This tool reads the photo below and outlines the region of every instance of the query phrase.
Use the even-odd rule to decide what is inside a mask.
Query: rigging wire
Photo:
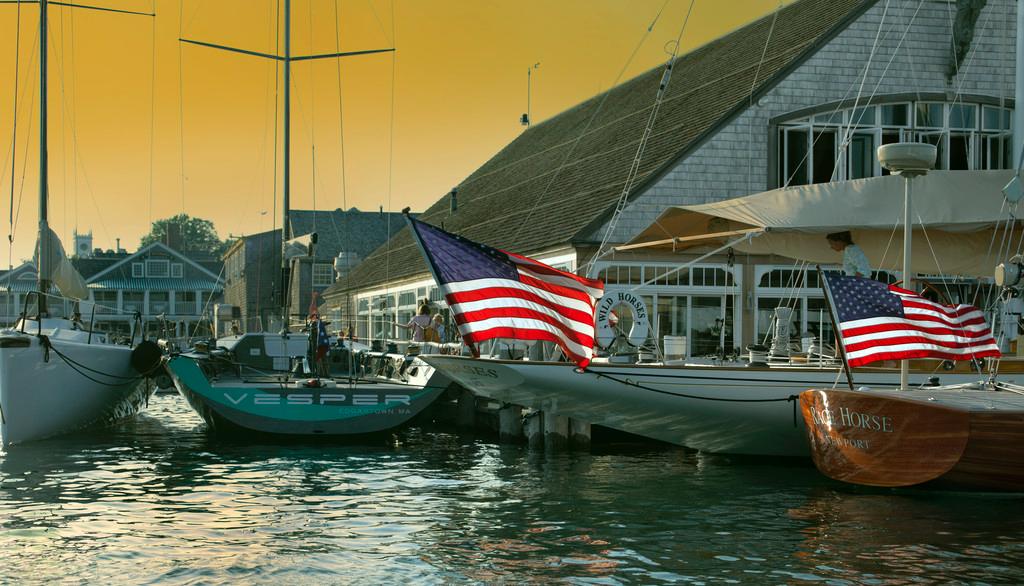
[[[29,141],[26,141],[22,160],[22,164],[20,184],[14,215],[13,228],[11,232],[12,243],[13,241],[13,235],[16,230],[20,217],[24,192],[26,186],[27,164],[29,156]],[[29,126],[26,135],[31,135],[34,125],[36,109],[36,102],[35,98],[38,84],[27,83],[27,89],[31,91],[29,98]],[[35,35],[31,53],[32,57],[28,65],[31,70],[37,60],[36,56],[38,52],[39,37],[38,32]],[[12,161],[15,156],[12,153]]]
[[[528,225],[533,212],[545,196],[581,141],[588,133],[591,126],[601,112],[608,98],[617,86],[661,16],[669,0],[666,0],[652,21],[643,34],[609,88],[602,96],[597,106],[578,135],[569,146],[564,156],[548,181],[545,187],[537,197],[533,205],[529,206],[527,216],[519,225],[511,240],[516,241],[524,226]],[[691,0],[691,10],[695,0]],[[678,51],[678,42],[674,49]]]
[[[389,145],[388,174],[386,194],[387,209],[385,219],[386,232],[388,236],[386,245],[385,264],[385,295],[390,301],[390,268],[392,233],[391,229],[393,152],[394,132],[395,95],[396,91],[395,85],[397,62],[395,50],[391,54],[392,62],[389,125]],[[394,0],[391,2],[392,18],[392,35],[393,47],[397,47],[396,18]],[[388,330],[389,333],[395,331],[395,326],[391,325]],[[398,304],[396,301],[394,309],[397,313]],[[420,300],[417,300],[417,307]]]
[[[758,80],[760,71],[764,63],[767,52],[773,33],[779,13],[783,5],[782,0],[779,1],[773,16],[757,67],[754,74],[748,98],[748,110],[752,109],[754,105],[754,95]],[[754,156],[753,157],[754,140],[748,140],[747,163],[747,174],[748,180],[755,184],[754,175],[752,168]],[[755,116],[750,114],[748,127],[751,138],[755,135],[754,129],[755,121]],[[751,192],[757,192],[756,184],[751,186]]]
[[[17,4],[15,46],[15,72],[13,85],[13,109],[11,155],[11,176],[10,195],[8,247],[8,255],[7,290],[8,297],[7,302],[7,314],[14,314],[14,294],[12,288],[13,258],[14,210],[14,194],[16,158],[17,118],[18,88],[20,57],[20,43],[21,3]]]

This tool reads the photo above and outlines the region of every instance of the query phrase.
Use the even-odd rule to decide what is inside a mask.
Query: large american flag
[[[525,257],[474,242],[407,216],[415,239],[419,242],[434,276],[450,308],[461,335],[470,346],[495,338],[550,341],[559,345],[568,357],[583,368],[589,363],[593,355],[595,328],[594,310],[596,298],[603,296],[603,285],[600,281],[582,278]]]
[[[825,280],[840,330],[840,337],[849,365],[857,366],[883,360],[897,360],[915,358],[934,358],[950,360],[964,360],[987,357],[999,357],[1000,353],[982,312],[974,306],[962,304],[954,307],[931,302],[911,291],[866,278],[826,275]]]

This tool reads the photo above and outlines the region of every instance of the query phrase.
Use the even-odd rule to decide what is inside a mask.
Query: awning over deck
[[[655,222],[619,250],[647,248],[678,251],[698,246],[719,245],[748,236],[734,244],[736,252],[776,255],[823,264],[841,263],[841,254],[830,249],[824,235],[848,229],[875,269],[901,270],[904,179],[895,175],[875,178],[784,188],[703,205],[670,207]],[[1003,258],[997,258],[1006,222],[1014,221],[1016,242],[1020,242],[1020,230],[1001,191],[1013,175],[1013,170],[992,171],[935,171],[913,180],[912,217],[914,221],[912,263],[914,272],[988,276]]]

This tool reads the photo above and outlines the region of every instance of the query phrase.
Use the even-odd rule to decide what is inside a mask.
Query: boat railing
[[[145,322],[140,311],[136,310],[125,311],[115,307],[105,306],[92,301],[71,298],[56,294],[34,290],[26,293],[25,299],[14,328],[23,333],[28,333],[26,329],[28,322],[36,321],[36,336],[43,335],[43,321],[48,317],[59,319],[67,319],[71,324],[70,329],[80,331],[86,334],[86,344],[92,344],[94,339],[100,343],[109,343],[116,337],[116,332],[95,329],[97,313],[104,315],[128,315],[129,331],[126,338],[120,342],[134,348],[137,339],[141,341],[146,339]],[[53,315],[40,315],[39,307],[44,304]],[[82,319],[83,304],[90,315],[87,321]],[[45,304],[39,303],[42,298],[47,300]],[[53,311],[59,307],[61,311]]]

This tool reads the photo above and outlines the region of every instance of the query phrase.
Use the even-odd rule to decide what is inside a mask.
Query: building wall
[[[971,49],[961,65],[959,75],[948,81],[945,74],[950,63],[952,29],[957,3],[940,0],[895,0],[877,3],[725,127],[721,129],[631,203],[620,218],[612,242],[625,242],[645,228],[668,206],[706,203],[774,188],[771,155],[774,132],[771,120],[803,109],[861,97],[861,103],[873,94],[943,93],[949,101],[960,95],[988,96],[995,103],[1012,101],[1014,87],[1016,2],[1009,0],[989,0],[977,21]],[[607,227],[603,225],[589,237],[599,242]],[[686,79],[674,78],[671,83],[686,83]]]

